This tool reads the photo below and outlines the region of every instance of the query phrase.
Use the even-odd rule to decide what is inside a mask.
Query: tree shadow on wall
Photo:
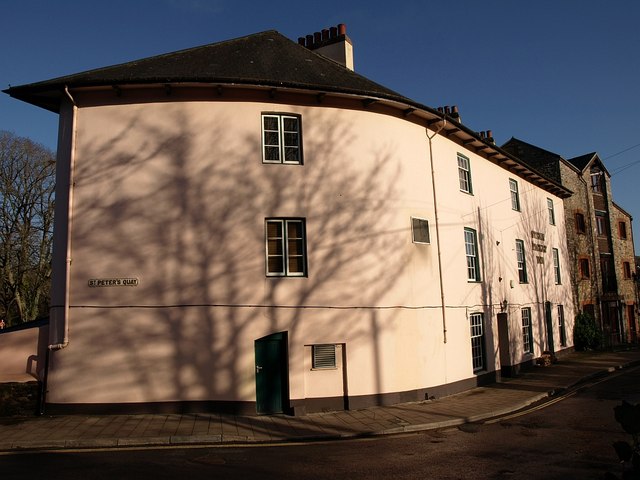
[[[110,120],[121,127],[80,144],[75,175],[72,242],[70,347],[54,356],[53,371],[57,381],[69,384],[71,396],[99,402],[198,400],[230,401],[250,397],[254,386],[253,339],[287,329],[291,345],[309,339],[328,342],[336,339],[377,344],[382,330],[393,327],[397,311],[385,311],[383,320],[370,321],[361,308],[376,308],[382,303],[405,267],[409,227],[401,235],[393,225],[393,205],[398,196],[399,161],[393,157],[393,145],[361,151],[358,159],[345,154],[351,142],[363,142],[349,125],[326,113],[305,114],[305,166],[262,165],[259,129],[245,136],[233,133],[237,120],[216,116],[194,119],[178,106],[165,105],[162,113],[170,115],[171,125],[143,115]],[[264,224],[267,217],[305,217],[309,272],[307,278],[266,278]],[[87,279],[133,277],[140,279],[137,287],[90,288]],[[92,398],[90,385],[100,383],[100,394]],[[382,383],[378,370],[375,381]]]

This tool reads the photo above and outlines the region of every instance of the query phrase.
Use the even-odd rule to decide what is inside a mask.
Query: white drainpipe
[[[440,229],[438,211],[438,207],[436,187],[435,172],[432,145],[432,139],[446,126],[446,118],[444,118],[440,128],[434,131],[433,135],[430,136],[427,128],[426,133],[429,143],[429,149],[433,197],[436,233],[437,251],[440,293],[441,299],[443,338],[443,343],[447,344],[447,333],[446,310],[444,287],[443,279],[440,236]]]
[[[67,213],[66,259],[65,272],[65,288],[63,314],[64,330],[63,339],[61,343],[49,345],[49,350],[59,350],[68,346],[69,340],[69,329],[70,279],[71,255],[71,242],[73,206],[73,188],[75,159],[76,137],[77,105],[70,93],[67,86],[65,86],[65,92],[73,106],[72,114],[71,137],[69,160],[68,198]]]

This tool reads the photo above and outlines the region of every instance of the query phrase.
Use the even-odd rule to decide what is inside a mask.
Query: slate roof
[[[12,87],[3,91],[13,97],[55,112],[59,112],[60,100],[65,88],[128,84],[179,83],[183,82],[192,83],[232,84],[310,89],[325,92],[338,92],[370,96],[409,103],[414,103],[409,99],[354,72],[336,62],[314,52],[290,40],[275,30],[270,30],[252,35],[97,69],[30,84]]]
[[[192,48],[34,83],[9,88],[2,91],[15,98],[58,113],[65,88],[181,83],[221,85],[241,85],[271,88],[289,88],[307,90],[319,93],[349,94],[368,98],[394,101],[406,106],[404,114],[408,115],[417,110],[435,118],[446,118],[441,131],[443,135],[463,141],[467,147],[483,153],[493,162],[520,175],[525,175],[528,180],[564,198],[572,193],[558,181],[519,160],[448,115],[403,96],[354,72],[342,65],[290,40],[275,30],[269,30],[239,38]]]
[[[596,152],[592,152],[576,157],[566,160],[569,162],[582,172],[593,159],[597,154]]]
[[[560,183],[561,183],[561,177],[559,165],[564,159],[559,155],[513,137],[502,146],[502,148],[531,167]]]

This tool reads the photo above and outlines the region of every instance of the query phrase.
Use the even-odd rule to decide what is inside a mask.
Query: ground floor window
[[[534,350],[533,349],[533,335],[531,317],[531,308],[527,307],[521,309],[522,328],[523,344],[523,349],[525,353],[532,354]]]
[[[474,313],[470,315],[470,322],[471,344],[473,368],[474,372],[485,369],[485,343],[484,339],[483,316],[481,313]]]

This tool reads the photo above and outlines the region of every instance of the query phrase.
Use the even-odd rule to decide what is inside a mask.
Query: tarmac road
[[[60,479],[137,479],[141,480],[178,479],[319,479],[334,478],[357,479],[545,479],[601,479],[608,469],[620,476],[621,470],[611,443],[628,438],[614,419],[613,408],[624,398],[640,399],[640,367],[633,367],[593,381],[579,391],[522,415],[511,415],[489,422],[423,432],[365,439],[279,445],[229,446],[190,448],[152,448],[131,450],[81,451],[67,450],[49,453],[8,452],[0,457],[0,475],[3,480],[35,478]]]

